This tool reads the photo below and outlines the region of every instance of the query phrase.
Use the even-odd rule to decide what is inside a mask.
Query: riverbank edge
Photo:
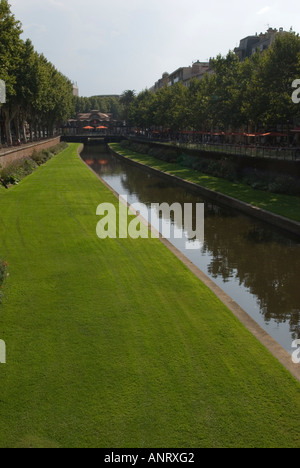
[[[217,203],[240,211],[261,221],[265,221],[274,226],[288,232],[293,235],[300,237],[300,223],[255,206],[219,192],[215,191],[173,175],[139,162],[119,153],[112,148],[111,145],[108,145],[111,152],[120,159],[125,160],[130,164],[140,167],[142,167],[149,172],[163,177],[185,189],[187,189],[198,195],[202,195]]]
[[[300,365],[294,364],[290,354],[278,343],[243,309],[201,270],[196,266],[181,252],[159,233],[139,214],[135,213],[142,223],[155,233],[160,240],[205,286],[207,286],[216,296],[250,332],[291,374],[294,378],[300,382]],[[77,150],[78,157],[111,192],[119,199],[119,194],[105,181],[80,157],[84,147],[82,143]],[[123,159],[124,157],[110,149],[113,154]],[[150,167],[139,163],[135,164],[145,168]],[[126,204],[130,207],[129,203]],[[134,162],[126,158],[129,161]],[[156,170],[156,172],[161,172]]]

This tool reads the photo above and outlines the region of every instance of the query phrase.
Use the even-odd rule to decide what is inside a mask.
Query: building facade
[[[73,83],[73,96],[78,97],[79,97],[79,87],[77,86],[78,85]]]
[[[65,129],[67,134],[77,135],[82,133],[89,128],[89,130],[94,131],[100,130],[100,127],[102,127],[102,130],[110,130],[110,128],[113,124],[111,117],[107,114],[102,113],[97,110],[93,110],[88,113],[78,113],[76,117],[68,120]]]
[[[192,79],[202,79],[205,73],[209,72],[210,66],[209,62],[204,62],[196,61],[192,66],[186,67],[182,67],[176,70],[170,74],[166,72],[162,75],[162,78],[158,80],[155,84],[150,90],[155,92],[162,88],[173,85],[179,82],[181,82],[188,87]]]
[[[99,133],[104,135],[111,134],[122,134],[126,129],[123,121],[118,121],[113,119],[111,114],[105,114],[97,110],[93,110],[87,113],[78,113],[75,118],[69,119],[63,127],[61,127],[61,132],[66,135],[80,135],[88,133]]]
[[[244,61],[245,59],[250,57],[258,51],[261,53],[270,48],[276,39],[277,35],[286,34],[282,27],[279,30],[271,28],[269,28],[266,33],[257,34],[253,36],[249,36],[241,40],[239,47],[235,48],[234,51],[238,56],[240,61]]]

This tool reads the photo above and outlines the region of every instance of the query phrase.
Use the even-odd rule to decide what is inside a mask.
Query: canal
[[[192,250],[186,249],[186,240],[178,239],[175,231],[179,229],[172,218],[159,220],[161,232],[165,224],[174,226],[173,236],[170,240],[177,248],[231,297],[236,302],[289,353],[293,353],[292,342],[300,337],[300,240],[271,226],[239,212],[216,204],[209,200],[191,193],[158,176],[153,175],[142,169],[132,166],[109,153],[104,145],[87,145],[81,156],[120,196],[127,196],[129,204],[142,203],[150,210],[152,203],[180,203],[183,207],[183,203],[205,203],[205,231],[204,242],[197,242],[197,249]],[[147,218],[147,213],[140,213]]]

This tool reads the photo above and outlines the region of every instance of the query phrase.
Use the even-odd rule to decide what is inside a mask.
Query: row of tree
[[[130,107],[136,96],[136,92],[131,90],[127,90],[120,96],[116,95],[112,96],[93,96],[89,98],[87,97],[77,97],[75,103],[75,107],[76,113],[84,113],[89,112],[92,110],[100,110],[101,112],[111,114],[113,119],[119,121],[123,120],[130,123],[129,121],[130,117]]]
[[[131,96],[128,102],[127,112],[132,123],[142,129],[157,128],[168,128],[172,133],[185,130],[213,131],[211,130],[230,131],[244,130],[251,132],[270,129],[277,129],[279,125],[286,130],[296,124],[300,117],[300,106],[295,104],[292,100],[293,89],[292,84],[294,80],[300,78],[300,38],[293,31],[278,36],[271,48],[262,53],[258,52],[241,63],[235,53],[229,52],[226,58],[220,55],[211,61],[211,72],[205,74],[202,80],[193,80],[187,88],[181,83],[161,89],[156,94],[146,90],[135,96]]]
[[[0,79],[6,83],[6,102],[0,109],[3,123],[0,127],[5,134],[0,136],[9,145],[13,143],[12,128],[16,139],[26,142],[30,132],[30,138],[53,135],[54,129],[57,124],[64,121],[74,113],[73,86],[69,79],[61,73],[42,55],[36,52],[30,40],[23,41],[21,37],[22,31],[21,23],[17,21],[11,11],[7,0],[0,0]]]
[[[114,120],[122,120],[124,111],[121,101],[120,96],[103,96],[81,97],[77,97],[75,101],[75,109],[76,113],[86,113],[92,110],[98,110],[106,114],[111,114]]]

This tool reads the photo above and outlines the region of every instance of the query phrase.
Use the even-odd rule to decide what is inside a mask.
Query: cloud
[[[271,7],[267,6],[263,8],[257,12],[257,15],[262,15],[269,12],[271,9]]]
[[[30,23],[32,24],[24,24],[23,27],[24,32],[28,33],[29,31],[32,32],[33,30],[37,32],[38,33],[43,34],[47,32],[47,28],[44,24],[38,23],[40,24],[34,23]]]
[[[66,11],[70,11],[71,10],[70,6],[66,5],[66,4],[56,0],[48,0],[48,2],[50,5],[55,7]]]

